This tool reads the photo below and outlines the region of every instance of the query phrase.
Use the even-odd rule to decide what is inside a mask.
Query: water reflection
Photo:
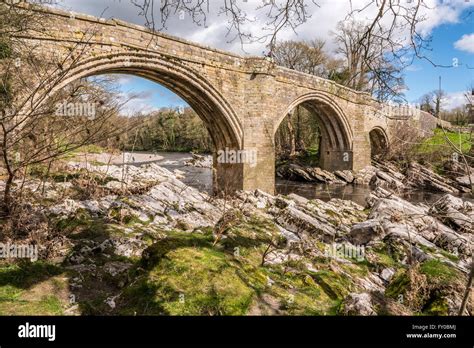
[[[366,198],[370,195],[370,189],[368,186],[342,185],[333,185],[297,182],[285,180],[277,179],[276,184],[276,191],[278,194],[287,195],[293,193],[308,199],[319,199],[323,201],[328,201],[334,198],[346,200],[351,200],[361,205],[365,206],[366,202]]]
[[[334,198],[353,201],[358,204],[365,206],[366,200],[370,195],[371,189],[369,186],[357,185],[335,185],[319,184],[299,182],[277,179],[276,186],[276,190],[278,194],[287,195],[293,193],[309,199],[319,199],[323,201],[328,201]],[[401,197],[412,203],[423,203],[430,205],[434,203],[447,193],[443,193],[420,190],[415,190],[404,193]],[[459,196],[468,201],[474,202],[474,200],[470,194],[464,194]]]
[[[173,172],[178,171],[181,173],[180,179],[186,184],[199,190],[212,194],[212,170],[209,168],[200,168],[184,165],[189,160],[193,157],[188,153],[161,152],[155,153],[138,153],[128,155],[126,162],[133,165],[141,165],[149,163],[155,163]],[[324,201],[328,201],[334,198],[353,201],[358,204],[365,206],[371,191],[370,186],[354,185],[333,185],[298,182],[279,179],[277,177],[276,182],[276,193],[286,195],[293,193],[309,199],[319,199]],[[446,194],[427,191],[415,190],[406,193],[401,197],[413,203],[424,203],[430,205]],[[471,195],[466,194],[461,197],[474,203],[474,200]],[[122,158],[118,158],[117,161],[122,160]]]

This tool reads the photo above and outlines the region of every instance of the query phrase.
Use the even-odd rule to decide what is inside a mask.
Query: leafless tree
[[[367,29],[365,24],[361,22],[353,20],[339,22],[335,34],[335,40],[338,45],[337,53],[344,58],[345,66],[347,71],[345,80],[340,81],[345,85],[353,89],[372,93],[379,101],[400,100],[403,95],[402,91],[404,86],[402,72],[395,59],[388,54],[389,45],[380,34],[371,36],[365,35]]]
[[[0,3],[0,41],[3,53],[0,60],[0,151],[1,163],[7,174],[4,193],[3,210],[10,214],[12,209],[14,198],[12,194],[13,181],[21,175],[26,175],[31,166],[48,163],[88,144],[94,143],[112,136],[119,131],[118,126],[111,126],[111,119],[116,116],[118,110],[126,101],[114,99],[99,86],[94,87],[86,81],[79,81],[69,86],[58,93],[53,92],[68,74],[78,63],[87,50],[88,35],[83,41],[69,48],[69,53],[66,57],[49,55],[47,59],[39,53],[37,44],[22,39],[24,35],[33,31],[41,31],[47,24],[49,19],[46,14],[21,7]]]
[[[278,34],[284,29],[289,28],[294,31],[300,26],[307,21],[310,16],[308,9],[308,4],[318,5],[315,0],[301,0],[267,1],[259,2],[253,5],[253,10],[266,20],[262,25],[260,33],[252,32],[246,24],[254,23],[255,19],[249,16],[246,9],[250,4],[234,0],[211,1],[207,0],[162,0],[158,7],[153,0],[132,0],[133,4],[139,9],[139,13],[145,20],[145,25],[156,32],[167,28],[167,24],[172,16],[185,16],[192,19],[193,23],[199,26],[206,26],[210,11],[217,12],[217,15],[227,17],[227,32],[226,36],[230,42],[239,40],[242,45],[255,42],[268,42],[269,54],[271,56],[276,43]]]
[[[349,0],[351,5],[351,10],[347,17],[353,19],[363,14],[373,11],[376,13],[368,22],[360,39],[360,43],[369,42],[374,38],[378,38],[383,40],[388,51],[404,66],[410,65],[415,57],[426,60],[438,67],[452,67],[452,65],[439,65],[426,55],[426,51],[430,48],[431,37],[425,35],[421,30],[422,23],[428,19],[427,13],[435,9],[426,2],[422,0],[407,1],[391,0],[368,0],[359,6],[354,6],[353,0]]]
[[[273,54],[276,64],[295,70],[322,77],[328,77],[327,65],[330,59],[326,52],[324,50],[325,42],[318,39],[307,42],[303,41],[286,41],[276,44]]]
[[[420,99],[421,109],[434,115],[435,117],[440,118],[442,110],[443,104],[446,98],[446,92],[442,90],[435,90],[424,95]]]

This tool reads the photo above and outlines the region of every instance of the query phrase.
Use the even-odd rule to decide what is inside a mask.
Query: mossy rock
[[[141,314],[190,315],[242,315],[246,314],[255,294],[254,290],[245,283],[231,264],[227,255],[222,252],[206,247],[200,248],[183,247],[166,252],[166,257],[155,267],[151,270],[146,280],[133,289],[128,295],[137,296],[137,290],[142,293],[137,303]]]
[[[383,265],[385,267],[395,267],[400,264],[407,254],[406,246],[398,240],[391,237],[387,237],[381,243],[373,248],[373,250],[379,259],[380,265]]]
[[[93,222],[93,218],[89,212],[89,211],[81,208],[76,211],[72,217],[66,218],[59,217],[55,219],[53,218],[54,223],[57,230],[63,232],[70,232],[79,227],[86,227],[90,226]]]
[[[423,313],[427,315],[436,316],[445,316],[449,315],[449,308],[448,303],[446,298],[441,296],[435,296],[433,300],[432,298],[428,303],[423,310]]]
[[[74,240],[89,239],[96,241],[102,241],[108,238],[111,233],[117,230],[112,225],[105,223],[103,218],[97,217],[92,217],[87,210],[79,209],[76,213],[74,217],[66,218],[54,218],[56,230]]]
[[[240,221],[227,229],[224,233],[226,238],[221,241],[221,244],[227,249],[232,251],[235,247],[246,248],[257,247],[263,245],[273,244],[284,245],[285,241],[273,221],[259,217],[254,216],[249,219],[242,217]]]
[[[337,300],[341,300],[345,298],[349,294],[351,290],[351,281],[345,275],[339,274],[329,270],[324,270],[314,273],[312,272],[311,274],[316,283],[322,287],[322,288],[331,299]]]
[[[404,295],[410,285],[410,280],[407,273],[406,269],[399,269],[392,278],[391,282],[390,282],[385,291],[386,296],[394,299],[398,299],[400,295]]]
[[[145,267],[152,267],[159,263],[169,252],[182,248],[193,247],[211,247],[213,239],[212,234],[206,233],[172,231],[167,233],[168,235],[163,239],[158,241],[145,250],[143,254],[143,263]]]
[[[13,52],[10,44],[4,41],[0,41],[0,60],[6,59],[11,57]]]
[[[280,309],[282,314],[287,315],[333,315],[337,313],[340,301],[329,296],[322,286],[319,285],[312,276],[306,273],[278,272],[274,271],[269,277],[275,281],[275,284],[269,288],[267,288],[265,292],[270,294],[275,298],[279,299],[281,305]]]
[[[459,257],[451,253],[441,249],[440,251],[439,249],[440,254],[444,256],[450,260],[454,262],[458,262],[459,261]]]
[[[60,183],[63,182],[67,182],[80,178],[80,173],[73,173],[63,172],[59,172],[51,175],[52,179],[56,182]]]
[[[436,284],[438,286],[444,286],[455,285],[459,280],[463,279],[462,275],[459,271],[437,259],[432,259],[426,261],[421,264],[420,271],[427,276],[428,281],[432,284]]]

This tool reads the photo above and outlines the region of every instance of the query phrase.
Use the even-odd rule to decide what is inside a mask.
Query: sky
[[[464,104],[463,95],[469,86],[474,85],[474,0],[423,0],[427,7],[422,10],[426,19],[420,24],[419,29],[426,37],[431,37],[430,50],[424,52],[425,56],[438,65],[455,66],[450,68],[437,67],[425,59],[416,59],[404,72],[406,86],[405,95],[408,102],[417,103],[423,94],[438,88],[441,76],[441,87],[448,94],[443,108],[450,109]],[[176,15],[170,18],[165,31],[170,34],[209,46],[222,49],[243,55],[262,55],[266,50],[266,43],[253,43],[242,46],[240,42],[227,35],[228,21],[226,17],[218,14],[220,0],[211,0],[206,26],[198,26],[189,18]],[[338,22],[344,20],[350,11],[351,0],[316,0],[317,6],[311,0],[307,0],[308,11],[311,15],[307,22],[298,28],[296,33],[289,28],[281,31],[278,40],[309,40],[317,38],[326,41],[325,49],[330,54],[335,54],[334,33]],[[119,79],[121,92],[126,96],[132,93],[140,96],[128,104],[126,112],[131,113],[138,111],[146,112],[163,107],[175,107],[187,105],[184,101],[165,88],[153,82],[131,76],[123,76]],[[57,7],[65,10],[107,18],[117,18],[140,25],[144,25],[144,19],[139,14],[138,9],[127,0],[59,0]],[[241,2],[249,17],[256,19],[246,26],[246,30],[261,34],[265,21],[264,13],[255,10],[256,6],[265,0],[236,0]],[[356,19],[368,22],[375,14],[378,8],[374,5],[370,5]],[[365,8],[373,0],[352,0],[353,9]],[[409,3],[417,0],[399,0]],[[400,32],[400,39],[405,37]]]

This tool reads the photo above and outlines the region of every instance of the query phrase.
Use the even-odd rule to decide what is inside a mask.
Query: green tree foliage
[[[200,118],[191,108],[183,109],[165,109],[143,116],[136,116],[132,118],[139,124],[136,128],[122,135],[119,140],[119,146],[125,150],[146,151],[182,151],[211,152],[213,147],[212,141],[209,132]]]
[[[318,122],[315,116],[303,107],[300,106],[295,109],[293,113],[287,116],[282,122],[275,136],[276,156],[281,160],[296,157],[317,157],[320,145],[320,130]]]

